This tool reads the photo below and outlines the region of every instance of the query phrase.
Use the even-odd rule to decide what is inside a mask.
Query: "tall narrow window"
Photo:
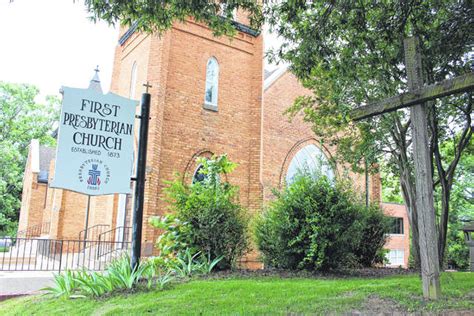
[[[135,61],[132,66],[131,77],[129,91],[129,98],[132,99],[135,97],[135,93],[137,76],[137,64]]]
[[[210,106],[211,109],[217,110],[218,85],[219,67],[217,60],[213,57],[210,57],[207,63],[206,70],[206,76],[205,99],[205,105]]]

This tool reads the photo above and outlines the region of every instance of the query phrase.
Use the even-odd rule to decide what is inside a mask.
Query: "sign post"
[[[133,138],[136,101],[128,99],[112,93],[102,94],[101,89],[94,89],[91,85],[89,89],[82,89],[63,87],[63,99],[60,119],[55,169],[55,175],[50,187],[70,190],[88,195],[85,225],[86,225],[84,243],[87,239],[89,217],[90,197],[93,196],[119,193],[130,194],[130,184],[133,160]],[[135,202],[133,214],[132,235],[131,268],[136,269],[140,261],[146,168],[146,157],[151,97],[147,89],[152,86],[146,83],[146,92],[142,95],[140,121],[139,140],[136,178],[131,179],[136,181],[135,192]]]
[[[142,94],[140,116],[137,116],[140,120],[139,140],[137,162],[137,169],[135,191],[135,201],[133,213],[132,236],[131,267],[133,271],[138,268],[141,252],[142,226],[143,218],[144,196],[146,169],[146,160],[147,148],[148,134],[150,103],[151,96],[148,92],[148,88],[152,86],[148,84],[143,85],[146,87],[146,93]]]
[[[61,91],[63,95],[61,114],[60,118],[54,178],[49,187],[71,190],[87,195],[87,202],[83,246],[85,252],[89,226],[90,200],[92,196],[120,193],[130,193],[130,176],[132,171],[133,157],[133,136],[135,117],[136,101],[128,99],[112,93],[102,94],[96,68],[96,73],[88,89],[83,89],[63,87]]]
[[[87,204],[85,222],[84,236],[83,249],[84,253],[86,248],[86,243],[88,236],[89,215],[90,209],[90,201],[91,197],[89,194],[87,197]]]
[[[63,87],[63,99],[60,119],[54,178],[50,187],[70,190],[92,196],[119,193],[130,193],[130,178],[133,160],[133,137],[136,101],[128,99],[112,93],[104,94],[92,89],[83,89]]]

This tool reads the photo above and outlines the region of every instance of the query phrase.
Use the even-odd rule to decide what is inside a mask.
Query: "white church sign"
[[[130,181],[133,159],[133,139],[136,101],[128,99],[112,93],[104,94],[93,89],[83,89],[63,87],[63,99],[60,120],[54,178],[51,187],[66,189],[89,195],[103,195],[117,193],[130,193]]]

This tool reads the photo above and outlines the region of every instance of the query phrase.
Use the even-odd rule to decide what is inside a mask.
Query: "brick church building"
[[[315,160],[331,161],[335,148],[321,145],[315,137],[310,126],[297,117],[290,122],[283,113],[299,95],[310,94],[284,66],[271,72],[264,71],[264,35],[248,27],[248,22],[245,14],[237,13],[234,23],[238,31],[233,38],[215,37],[205,25],[189,20],[185,23],[175,23],[171,29],[160,36],[137,32],[134,26],[122,29],[115,55],[111,91],[125,97],[139,99],[147,81],[151,86],[151,117],[148,142],[142,255],[152,255],[159,232],[147,224],[149,217],[167,212],[167,206],[163,199],[164,180],[172,180],[177,171],[190,183],[198,167],[196,159],[226,153],[230,160],[239,165],[228,177],[228,181],[240,187],[240,202],[252,212],[259,212],[272,197],[271,188],[279,188],[291,179],[298,167],[316,165]],[[19,228],[19,234],[56,239],[78,239],[84,231],[87,196],[65,190],[49,188],[48,184],[54,176],[54,149],[44,147],[32,141],[25,173]],[[94,238],[108,230],[117,241],[128,237],[124,233],[131,225],[131,213],[133,199],[131,195],[118,194],[90,198],[89,227],[94,228],[88,238]],[[387,246],[391,251],[389,256],[393,265],[406,265],[408,261],[408,221],[404,207],[399,205],[383,205],[387,213],[398,218],[400,227],[389,239]],[[361,194],[368,188],[370,199],[380,201],[381,190],[379,175],[371,176],[367,186],[363,175],[348,173]],[[343,165],[328,165],[324,171],[331,178],[348,172]],[[246,256],[248,266],[258,266],[258,257]]]

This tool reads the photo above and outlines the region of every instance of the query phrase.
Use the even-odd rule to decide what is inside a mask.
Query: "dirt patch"
[[[414,312],[409,312],[402,306],[396,302],[390,299],[381,298],[376,295],[370,295],[365,301],[360,309],[350,311],[346,316],[357,316],[361,315],[376,316],[409,316],[407,315],[414,316],[432,315],[441,316],[474,316],[474,311],[470,310],[449,310],[436,312],[430,311],[426,311],[422,310]]]
[[[26,296],[26,294],[7,294],[5,295],[0,295],[0,302],[4,301],[8,299],[15,298],[19,297]]]
[[[375,295],[370,295],[366,300],[360,310],[354,310],[346,315],[389,315],[393,316],[410,315],[418,315],[420,314],[411,314],[407,312],[404,308],[394,301],[389,299],[383,299]]]

